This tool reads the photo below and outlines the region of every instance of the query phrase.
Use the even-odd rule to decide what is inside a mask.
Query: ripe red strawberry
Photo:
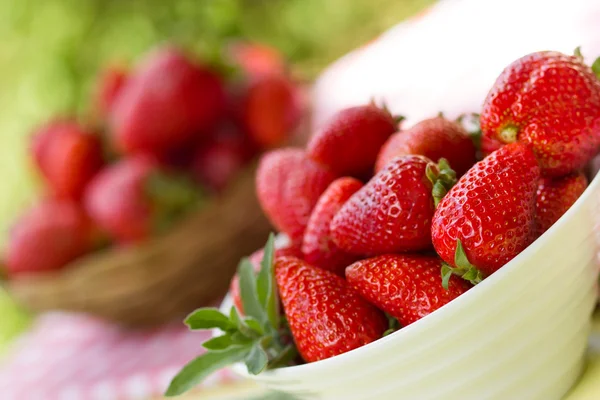
[[[237,272],[232,279],[229,289],[229,294],[232,298],[233,303],[242,315],[244,312],[239,284],[239,277]],[[274,250],[274,258],[276,259],[280,257],[289,256],[302,257],[302,253],[298,247],[292,245],[290,246]],[[250,255],[249,259],[256,273],[258,273],[261,268],[261,264],[264,254],[264,248],[261,248]]]
[[[242,97],[241,104],[242,120],[248,134],[256,144],[264,148],[272,148],[283,144],[295,128],[301,114],[298,94],[296,88],[289,78],[283,75],[265,75],[252,80]]]
[[[325,167],[307,158],[304,150],[293,148],[287,148],[269,152],[263,155],[259,164],[256,175],[256,187],[258,199],[264,212],[271,222],[278,230],[287,234],[293,242],[301,241],[311,213],[320,196],[336,177],[332,172]]]
[[[375,255],[389,253],[423,250],[431,247],[430,227],[437,200],[442,197],[455,181],[454,172],[442,161],[439,167],[424,156],[399,156],[391,161],[362,188],[351,197],[334,217],[331,224],[331,235],[337,246],[350,253],[360,255]],[[435,200],[433,194],[434,188],[435,183]]]
[[[281,257],[276,260],[275,269],[276,279],[287,320],[299,353],[305,361],[312,362],[324,359],[347,352],[379,339],[387,328],[387,320],[383,313],[364,300],[340,277],[329,271],[314,267],[295,257]]]
[[[92,243],[90,222],[85,214],[75,202],[68,200],[46,199],[29,211],[18,220],[11,232],[7,246],[5,260],[8,275],[14,277],[31,273],[55,271],[62,268],[91,249]]]
[[[114,105],[111,115],[111,124],[115,146],[121,151],[127,153],[143,152],[153,154],[163,154],[166,150],[176,148],[188,142],[193,136],[206,131],[221,118],[226,106],[224,89],[220,77],[206,66],[194,64],[185,54],[176,48],[166,47],[152,52],[142,63],[138,69],[123,87]]]
[[[254,148],[247,138],[238,130],[232,126],[223,126],[214,132],[211,138],[203,143],[197,148],[192,157],[191,168],[192,174],[196,180],[214,191],[219,192],[225,189],[238,172],[250,161],[254,154]]]
[[[302,252],[306,261],[312,265],[328,270],[343,276],[345,268],[357,259],[356,255],[349,254],[337,247],[331,237],[330,225],[335,215],[350,197],[364,185],[361,182],[351,177],[344,177],[336,180],[330,184],[326,191],[322,194],[312,212],[304,236],[302,246]]]
[[[285,63],[281,54],[275,49],[263,44],[243,42],[239,42],[232,45],[229,50],[229,55],[234,63],[240,67],[244,73],[252,78],[276,74],[283,74],[285,71]]]
[[[556,179],[546,178],[542,178],[537,189],[536,206],[536,223],[538,236],[542,234],[552,226],[575,202],[585,190],[588,184],[586,176],[582,172],[578,172],[565,177]]]
[[[534,238],[535,230],[535,200],[540,171],[532,150],[526,144],[514,143],[503,147],[478,163],[465,174],[440,202],[434,215],[431,229],[433,244],[438,254],[448,263],[455,267],[454,274],[465,275],[475,281],[484,277],[491,274],[508,262],[528,246]]]
[[[116,100],[127,80],[128,76],[128,71],[124,68],[116,65],[112,65],[105,69],[101,74],[98,79],[95,97],[95,105],[98,115],[103,118],[108,116]]]
[[[409,254],[401,255],[384,255],[356,262],[346,269],[346,277],[349,284],[364,298],[379,308],[397,319],[402,326],[406,326],[433,312],[458,297],[469,289],[470,285],[464,280],[455,277],[451,278],[447,289],[443,288],[440,273],[443,261],[436,256]]]
[[[494,138],[486,135],[482,135],[481,138],[481,152],[483,157],[486,157],[503,146],[505,144]]]
[[[560,176],[582,168],[595,155],[600,144],[600,81],[589,68],[577,56],[568,56],[557,52],[545,51],[527,55],[510,64],[501,74],[486,98],[481,116],[481,126],[484,134],[505,143],[511,143],[517,141],[530,144],[541,166],[543,173],[549,176]]]
[[[351,107],[338,112],[324,127],[313,135],[307,146],[307,153],[312,159],[327,166],[340,175],[345,175],[361,177],[369,174],[372,170],[381,147],[397,129],[397,122],[387,109],[377,107],[373,103],[363,106]]]
[[[86,210],[97,225],[118,240],[124,243],[138,242],[148,238],[153,234],[162,231],[172,223],[174,219],[194,205],[198,199],[195,190],[191,184],[168,174],[160,169],[155,162],[147,158],[139,156],[122,160],[100,172],[90,185],[85,196],[85,202]]]
[[[39,129],[33,137],[32,152],[39,169],[47,181],[52,193],[58,197],[62,198],[79,199],[88,183],[101,167],[103,163],[102,148],[99,138],[74,121],[68,120],[57,120],[46,124]]]
[[[472,140],[465,129],[456,122],[448,120],[441,116],[424,120],[407,130],[396,133],[390,137],[380,150],[376,164],[376,172],[382,169],[394,157],[402,155],[423,155],[434,161],[445,158],[459,177],[463,174],[475,163],[476,150]]]

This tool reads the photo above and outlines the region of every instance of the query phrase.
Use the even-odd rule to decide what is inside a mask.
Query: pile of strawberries
[[[262,157],[255,180],[259,203],[274,226],[289,239],[287,246],[275,250],[272,237],[264,248],[242,262],[229,290],[234,303],[228,316],[214,309],[198,309],[185,321],[192,330],[218,328],[224,333],[203,344],[207,352],[186,366],[173,380],[166,395],[177,395],[187,390],[216,369],[233,362],[243,361],[252,375],[267,369],[322,360],[355,349],[415,322],[452,301],[508,263],[547,230],[573,205],[589,183],[584,171],[600,147],[600,58],[591,68],[584,64],[578,51],[574,57],[551,51],[530,54],[510,64],[501,74],[485,99],[479,120],[481,128],[468,132],[463,125],[466,116],[452,122],[441,115],[400,130],[399,121],[385,109],[372,104],[344,109],[313,135],[305,149],[287,148],[272,151]]]
[[[26,274],[59,270],[84,254],[112,245],[119,246],[142,242],[165,230],[185,215],[221,193],[258,153],[284,144],[297,125],[301,113],[298,88],[290,78],[283,60],[277,52],[261,45],[241,43],[230,47],[228,62],[235,70],[213,67],[174,46],[159,47],[148,53],[131,71],[111,66],[100,76],[91,114],[79,119],[74,117],[56,118],[39,127],[33,136],[31,156],[44,181],[46,190],[40,202],[18,220],[11,233],[4,260],[7,275],[12,278]]]

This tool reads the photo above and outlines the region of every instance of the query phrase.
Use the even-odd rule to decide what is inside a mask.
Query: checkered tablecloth
[[[17,341],[7,355],[0,363],[0,400],[71,400],[87,400],[145,399],[162,394],[171,379],[182,366],[203,351],[201,343],[210,336],[210,332],[191,332],[181,323],[148,331],[128,331],[90,317],[60,313],[52,313],[39,317],[30,330]],[[203,383],[208,386],[230,382],[236,379],[229,371],[220,371]]]

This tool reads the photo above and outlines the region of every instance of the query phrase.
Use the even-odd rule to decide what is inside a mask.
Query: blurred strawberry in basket
[[[192,207],[196,207],[200,197],[198,190],[190,181],[180,176],[173,175],[159,168],[154,161],[143,156],[139,156],[121,161],[105,169],[94,179],[85,195],[85,204],[86,210],[97,225],[119,241],[125,243],[138,242],[147,239],[156,233],[170,227],[173,222]]]
[[[85,221],[94,227],[94,243],[99,235],[104,244],[127,245],[138,244],[162,234],[210,201],[222,201],[221,196],[228,196],[228,187],[235,184],[242,170],[252,167],[253,161],[262,151],[285,145],[298,125],[302,112],[296,84],[288,73],[283,56],[267,46],[239,43],[231,47],[231,62],[242,74],[229,74],[227,70],[170,44],[153,49],[131,71],[116,64],[107,66],[100,72],[90,103],[93,110],[84,117],[54,118],[37,129],[32,138],[31,156],[44,181],[47,199],[27,213],[17,225],[7,256],[10,271],[31,272],[60,269],[67,266],[75,257],[97,250],[97,246],[89,245],[83,226]],[[324,167],[307,159],[296,165],[297,183],[302,180],[303,166],[308,165],[315,170],[306,176],[305,188],[313,184],[309,179],[324,177],[315,193],[308,195],[300,190],[289,193],[308,199],[312,204],[335,176]],[[292,223],[291,229],[302,229],[311,211],[310,207]],[[67,236],[68,227],[76,237]],[[96,128],[87,127],[90,121]]]
[[[73,200],[62,200],[46,199],[20,218],[11,231],[7,247],[5,260],[7,271],[10,277],[15,277],[32,273],[56,271],[92,249],[92,225],[82,209]]]
[[[58,197],[76,199],[80,198],[86,186],[91,179],[99,170],[103,163],[102,149],[99,137],[76,121],[64,119],[52,121],[39,128],[33,137],[32,150],[33,158],[42,174],[47,181],[51,192]]]
[[[95,110],[99,117],[104,118],[108,117],[117,98],[121,92],[128,78],[128,70],[122,66],[112,65],[104,69],[98,79],[94,102]]]
[[[222,117],[226,106],[224,85],[221,78],[210,68],[194,61],[182,51],[173,47],[163,47],[152,52],[144,59],[122,89],[111,111],[110,126],[115,147],[125,153],[143,152],[158,154],[183,144],[194,135],[205,132]]]

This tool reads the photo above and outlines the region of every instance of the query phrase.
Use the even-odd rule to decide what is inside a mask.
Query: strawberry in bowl
[[[244,259],[238,271],[242,316],[227,298],[220,309],[200,309],[186,320],[191,329],[220,329],[220,335],[203,345],[209,351],[192,362],[172,381],[167,396],[185,392],[216,369],[232,363],[236,371],[274,389],[305,398],[357,400],[375,398],[437,399],[446,397],[471,399],[490,398],[562,398],[581,372],[591,313],[596,303],[597,253],[593,232],[600,178],[588,181],[580,171],[594,156],[596,117],[585,118],[563,130],[556,141],[569,136],[575,144],[568,154],[551,154],[553,137],[548,137],[544,145],[521,133],[496,135],[489,122],[500,121],[510,113],[494,103],[511,81],[501,78],[518,66],[528,65],[527,77],[543,75],[553,68],[569,68],[587,85],[534,110],[523,109],[520,129],[532,129],[528,123],[537,119],[546,123],[545,132],[565,128],[565,122],[555,117],[570,107],[568,115],[581,115],[600,93],[600,83],[579,59],[556,55],[558,62],[543,52],[525,57],[510,65],[492,89],[483,107],[481,126],[486,143],[494,143],[494,150],[477,163],[474,155],[481,152],[482,140],[467,144],[468,134],[453,121],[429,119],[414,127],[380,135],[354,134],[355,123],[343,123],[361,108],[372,110],[373,104],[343,110],[317,132],[305,151],[295,149],[299,161],[276,173],[258,172],[259,198],[268,217],[303,251],[295,255],[275,254],[272,237],[266,245],[260,270]],[[549,80],[532,78],[522,92],[543,91]],[[266,195],[261,186],[271,176],[276,183]],[[459,177],[448,160],[459,162]],[[573,72],[556,71],[559,80]],[[273,164],[273,153],[262,159]]]

